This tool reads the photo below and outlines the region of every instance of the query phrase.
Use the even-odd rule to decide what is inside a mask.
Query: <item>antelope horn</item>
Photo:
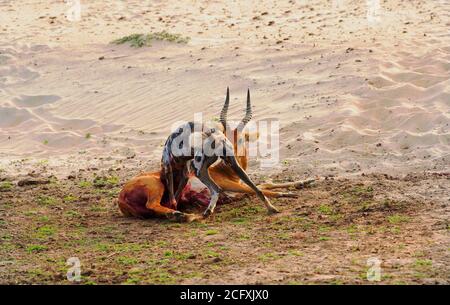
[[[237,129],[240,131],[242,131],[246,124],[251,120],[252,116],[252,111],[250,99],[250,92],[248,88],[247,95],[247,101],[246,112],[245,116],[239,124]]]
[[[227,89],[226,98],[222,109],[220,115],[220,121],[222,124],[225,130],[227,129],[227,115],[229,104],[229,87],[227,87]]]

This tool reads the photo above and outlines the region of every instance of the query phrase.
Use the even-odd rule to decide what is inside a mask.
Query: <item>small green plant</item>
[[[331,238],[330,237],[324,236],[320,236],[319,239],[319,241],[327,241]]]
[[[179,43],[186,43],[191,39],[188,37],[184,37],[180,34],[171,34],[166,31],[157,32],[146,34],[132,34],[113,41],[112,44],[122,44],[129,43],[133,47],[138,48],[146,46],[151,46],[152,41],[165,41]]]
[[[118,257],[117,260],[118,263],[124,265],[134,265],[138,263],[137,259],[131,257],[121,256],[123,257]]]
[[[73,202],[78,200],[78,198],[77,197],[72,195],[71,193],[70,195],[68,195],[63,198],[65,202]]]
[[[56,233],[56,229],[54,227],[50,226],[43,226],[37,229],[36,237],[42,239],[52,236]]]
[[[91,133],[86,133],[85,137],[86,139],[90,139],[92,137]]]
[[[81,217],[81,214],[76,211],[68,211],[63,215],[67,218],[77,218]]]
[[[396,214],[394,215],[388,216],[387,219],[389,223],[394,224],[403,223],[409,221],[409,217]]]
[[[50,196],[42,195],[37,198],[38,205],[54,205],[56,203],[56,199]]]
[[[174,255],[173,251],[167,250],[169,251],[165,251],[164,254],[165,257],[172,257]]]
[[[87,188],[92,186],[92,183],[88,181],[84,181],[86,180],[82,181],[81,181],[78,183],[79,187],[83,188]]]
[[[98,176],[94,178],[93,182],[93,186],[98,188],[109,187],[113,187],[119,184],[119,178],[116,176],[106,177],[102,177]]]
[[[414,263],[414,267],[421,269],[427,268],[432,266],[432,261],[427,259],[417,259]]]
[[[9,191],[13,188],[13,184],[9,181],[4,181],[0,183],[0,191]]]
[[[46,138],[44,141],[43,139],[43,144],[46,145],[48,145],[49,142]]]
[[[216,230],[208,230],[207,232],[206,230],[206,235],[214,235],[218,233],[218,231]]]
[[[43,251],[47,250],[47,247],[42,245],[28,245],[26,249],[28,253],[42,252]]]
[[[333,210],[329,205],[323,204],[319,206],[318,211],[322,214],[324,214],[329,215],[333,213]]]
[[[44,216],[39,217],[39,221],[42,222],[49,222],[49,217],[44,215]]]
[[[266,253],[264,254],[263,254],[258,257],[260,259],[258,260],[265,261],[275,260],[278,259],[280,256],[278,254],[274,253]]]

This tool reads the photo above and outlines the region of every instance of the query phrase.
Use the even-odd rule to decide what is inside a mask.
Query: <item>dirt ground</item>
[[[65,264],[70,257],[78,257],[81,263],[81,284],[195,284],[204,283],[275,284],[279,283],[292,284],[442,284],[449,283],[449,203],[450,173],[425,173],[394,177],[384,174],[362,174],[351,178],[328,177],[319,180],[307,188],[297,190],[299,198],[275,199],[271,201],[283,212],[269,217],[261,203],[253,197],[217,207],[215,215],[205,221],[183,224],[158,219],[142,220],[123,217],[117,209],[117,197],[121,184],[136,173],[126,168],[112,168],[107,171],[91,168],[60,180],[45,172],[18,177],[0,177],[0,284],[32,284],[43,283],[72,284],[65,276],[70,266]],[[368,281],[367,273],[374,259],[381,263],[381,281]],[[300,178],[287,170],[272,179],[276,181],[287,181]]]
[[[255,1],[147,1],[143,0],[65,1],[48,0],[0,1],[0,284],[77,284],[66,279],[72,257],[81,262],[81,284],[197,284],[201,283],[328,284],[448,284],[450,280],[449,208],[450,198],[450,1],[263,0]],[[269,145],[279,160],[273,168],[259,166],[264,155],[249,158],[249,171],[255,181],[290,181],[322,176],[314,185],[297,190],[298,198],[272,200],[282,213],[268,216],[261,202],[252,197],[218,207],[210,219],[185,225],[160,219],[140,220],[121,216],[116,204],[121,185],[139,172],[159,168],[163,145],[176,122],[196,120],[195,114],[202,114],[203,121],[217,121],[228,86],[231,93],[228,121],[240,121],[244,115],[246,90],[251,89],[254,122],[279,122],[279,128],[268,130],[268,134],[279,134],[279,150]],[[112,43],[139,34],[162,38],[142,47]],[[367,275],[377,275],[377,261],[380,265],[380,281],[369,281]],[[173,37],[183,37],[184,42],[174,41]]]

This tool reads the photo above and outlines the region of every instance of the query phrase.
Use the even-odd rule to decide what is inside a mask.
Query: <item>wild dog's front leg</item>
[[[216,156],[206,156],[196,156],[194,160],[193,165],[196,175],[202,183],[206,185],[210,192],[211,198],[208,206],[204,213],[204,217],[207,217],[214,212],[215,207],[219,198],[219,194],[221,191],[220,187],[210,178],[208,168],[219,158]]]
[[[269,213],[279,213],[278,209],[273,206],[270,202],[267,197],[265,197],[261,190],[254,184],[243,169],[242,169],[237,161],[234,156],[231,156],[226,158],[226,160],[230,165],[242,181],[249,186],[264,203]]]
[[[189,180],[189,163],[186,163],[183,169],[179,182],[176,193],[175,194],[175,199],[177,203],[179,202],[184,189],[186,187],[187,183]]]
[[[173,178],[173,171],[170,162],[164,162],[162,165],[162,173],[163,177],[164,177],[168,192],[169,198],[169,203],[172,208],[175,209],[177,208],[177,204],[174,193]]]

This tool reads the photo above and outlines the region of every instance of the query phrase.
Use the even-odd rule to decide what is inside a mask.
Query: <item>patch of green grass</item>
[[[43,195],[39,196],[38,195],[37,201],[39,205],[52,205],[56,204],[56,199],[54,197]]]
[[[409,221],[409,218],[410,217],[406,216],[396,214],[387,217],[388,222],[392,224],[397,224],[407,222]]]
[[[138,48],[146,46],[151,46],[152,41],[165,41],[179,43],[186,43],[191,39],[188,37],[184,37],[180,34],[172,34],[166,31],[157,32],[146,34],[141,34],[139,33],[128,35],[113,41],[112,44],[122,44],[129,43],[133,47]]]
[[[4,181],[0,183],[0,191],[9,191],[13,188],[13,184],[9,181]]]
[[[80,218],[81,216],[81,214],[76,211],[68,211],[63,215],[67,218]]]
[[[91,133],[86,133],[85,135],[85,139],[90,139],[92,137]]]
[[[401,231],[400,227],[396,226],[390,228],[390,232],[394,234],[399,234]]]
[[[329,215],[333,214],[333,209],[329,205],[323,204],[319,206],[318,211],[322,214]]]
[[[266,253],[264,254],[263,254],[259,256],[258,255],[258,259],[265,262],[266,261],[275,260],[281,257],[276,253]]]
[[[305,255],[303,254],[305,253],[300,252],[302,251],[294,250],[290,250],[287,252],[291,255],[300,257]]]
[[[243,224],[248,223],[248,219],[244,217],[238,217],[234,219],[232,219],[232,221],[233,223],[238,224]]]
[[[49,217],[44,215],[44,216],[39,217],[39,221],[42,222],[49,222]]]
[[[159,240],[158,242],[157,240],[155,244],[159,247],[166,247],[168,244],[168,242],[164,240]]]
[[[318,229],[319,232],[329,232],[332,228],[329,226],[320,226]]]
[[[138,260],[136,258],[125,256],[121,256],[116,259],[117,263],[124,265],[134,265],[138,263]]]
[[[91,212],[103,212],[107,210],[105,207],[95,204],[91,206],[90,209]]]
[[[235,224],[246,224],[253,218],[250,216],[260,214],[265,211],[263,207],[253,205],[249,202],[245,201],[243,206],[237,207],[222,211],[216,215],[216,218],[222,222],[229,221],[233,222]]]
[[[28,217],[33,216],[38,214],[38,212],[33,210],[29,211],[26,211],[25,210],[24,215]]]
[[[358,203],[358,204],[362,203],[362,208],[360,209],[367,209],[369,208],[371,204],[370,200],[372,200],[374,196],[373,190],[373,186],[365,186],[361,185],[359,186],[355,186],[349,190],[347,190],[343,193],[343,197],[347,202],[352,203]]]
[[[56,230],[54,227],[50,226],[43,226],[39,228],[38,228],[36,233],[36,237],[41,239],[45,239],[45,238],[53,236],[56,232]]]
[[[48,145],[49,142],[46,138],[44,141],[43,139],[43,144],[46,145]]]
[[[220,255],[221,254],[212,250],[207,250],[203,253],[207,256],[210,257],[219,257]]]
[[[346,230],[348,234],[354,234],[358,232],[358,229],[356,225],[354,224],[350,225],[349,228],[348,226]]]
[[[78,184],[79,187],[84,188],[88,188],[92,186],[92,183],[88,181],[84,180],[82,182],[81,180]]]
[[[432,261],[427,259],[417,259],[414,263],[414,267],[422,269],[431,267],[432,265]]]
[[[47,250],[47,247],[42,245],[36,245],[32,244],[34,245],[28,245],[26,249],[27,252],[30,253],[41,252]]]
[[[26,271],[32,278],[36,278],[49,277],[50,275],[50,273],[46,271],[44,271],[40,269],[30,269]]]
[[[350,192],[355,195],[358,196],[373,196],[373,187],[371,186],[366,186],[368,187],[362,186],[356,186],[352,188]]]
[[[111,245],[103,243],[98,243],[96,246],[96,248],[100,251],[104,252],[108,252],[112,249]]]
[[[250,240],[251,238],[252,237],[248,234],[241,234],[238,236],[238,240],[242,240],[242,241],[246,240]]]
[[[99,188],[107,187],[111,187],[115,186],[119,184],[119,179],[117,176],[103,177],[98,176],[94,178],[93,182],[93,186]]]
[[[148,279],[149,283],[162,284],[174,284],[176,281],[176,277],[175,279],[172,275],[165,271],[159,271],[161,272],[157,272],[151,273],[151,274]]]
[[[319,239],[319,241],[326,241],[330,240],[330,237],[324,236],[320,236]]]
[[[173,255],[173,251],[169,250],[167,251],[165,251],[164,254],[165,257],[172,257]]]
[[[78,200],[78,197],[74,196],[71,194],[69,195],[68,195],[63,198],[65,202],[73,202]]]
[[[209,230],[207,230],[205,234],[209,236],[210,235],[214,235],[218,234],[218,231],[213,229]]]
[[[0,239],[4,241],[11,241],[13,238],[13,236],[9,234],[4,234],[0,236]]]

